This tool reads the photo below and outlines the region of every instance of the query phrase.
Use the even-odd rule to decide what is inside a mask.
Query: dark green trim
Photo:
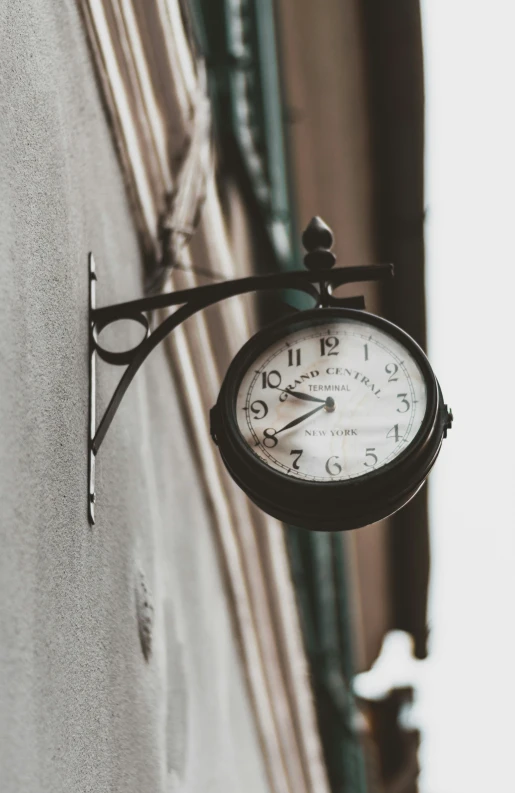
[[[246,173],[246,189],[250,186],[257,215],[266,233],[279,270],[302,267],[301,252],[294,214],[286,147],[281,83],[273,0],[191,0],[197,11],[195,17],[202,30],[197,37],[202,41],[211,82],[217,137],[225,163]],[[291,565],[303,628],[324,751],[333,793],[366,793],[364,758],[355,728],[356,709],[352,693],[353,664],[351,631],[343,541],[341,537],[289,528],[288,537]],[[297,308],[307,308],[311,303],[300,304],[296,296],[286,295]]]
[[[203,43],[210,79],[219,141],[223,150],[228,151],[236,144],[278,265],[282,269],[293,269],[299,266],[297,245],[293,235],[290,195],[284,133],[283,110],[274,21],[273,0],[193,0],[198,38]]]
[[[287,535],[294,581],[300,610],[306,649],[309,659],[319,725],[330,782],[333,793],[366,793],[367,789],[363,752],[355,725],[357,712],[352,689],[353,667],[350,609],[347,587],[346,562],[342,537],[338,534],[315,533],[289,526]]]

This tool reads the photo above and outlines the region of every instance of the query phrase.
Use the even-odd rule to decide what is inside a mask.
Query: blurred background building
[[[1,454],[4,549],[2,578],[2,636],[0,771],[5,791],[268,791],[284,793],[416,793],[418,736],[400,717],[414,695],[409,688],[386,692],[383,699],[367,701],[353,695],[353,677],[371,667],[389,630],[409,633],[417,659],[427,655],[428,526],[425,491],[392,519],[344,535],[311,533],[283,526],[259,512],[225,474],[209,436],[208,416],[229,361],[246,339],[265,322],[296,309],[290,298],[237,298],[189,320],[144,367],[116,420],[99,461],[98,523],[91,530],[86,515],[88,252],[97,261],[99,305],[136,298],[142,293],[303,266],[299,234],[313,215],[320,215],[335,231],[338,262],[341,266],[393,261],[396,275],[391,285],[365,285],[366,308],[389,318],[425,345],[423,156],[424,104],[420,14],[418,2],[365,0],[155,0],[80,0],[63,5],[47,0],[17,1],[2,9],[1,221],[2,275],[1,413],[5,444]],[[99,369],[102,401],[110,399],[117,373]]]

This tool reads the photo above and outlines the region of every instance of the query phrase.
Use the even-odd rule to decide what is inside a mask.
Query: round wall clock
[[[216,404],[211,411],[211,433],[230,475],[262,510],[286,522],[311,529],[330,531],[353,529],[384,518],[404,506],[424,483],[452,421],[431,367],[419,346],[401,329],[382,318],[364,312],[363,297],[338,298],[331,293],[335,287],[358,282],[386,280],[393,276],[393,265],[383,264],[334,268],[333,233],[320,217],[313,217],[302,236],[305,270],[250,276],[152,296],[100,308],[95,306],[97,277],[92,254],[90,258],[89,326],[90,378],[88,470],[88,518],[95,524],[95,461],[122,399],[137,371],[154,348],[185,320],[206,308],[235,295],[289,289],[300,291],[315,300],[317,308],[282,319],[261,331],[244,345],[228,369]],[[132,349],[116,352],[102,347],[99,336],[106,327],[121,320],[132,320],[144,326],[146,336]],[[126,366],[97,427],[96,420],[96,356],[111,364]],[[147,313],[171,306],[179,307],[151,330]]]
[[[443,402],[440,387],[424,353],[412,338],[398,327],[380,317],[349,308],[317,308],[284,318],[259,332],[243,346],[230,365],[211,416],[211,431],[229,473],[254,503],[269,514],[285,522],[310,529],[332,531],[354,529],[386,517],[404,506],[421,488],[436,458],[453,417]]]

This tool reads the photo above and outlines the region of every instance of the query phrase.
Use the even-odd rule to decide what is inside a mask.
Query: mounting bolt
[[[454,419],[452,409],[448,408],[448,406],[444,404],[444,408],[446,413],[446,418],[444,426],[444,430],[443,437],[446,438],[448,430],[452,428],[453,421]]]
[[[210,411],[210,433],[213,440],[216,445],[218,444],[216,433],[217,420],[218,416],[217,406],[215,405]]]

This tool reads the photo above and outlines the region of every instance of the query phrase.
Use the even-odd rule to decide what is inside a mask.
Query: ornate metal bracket
[[[247,293],[281,289],[290,289],[304,292],[313,298],[317,307],[342,306],[364,308],[364,298],[335,298],[332,293],[332,288],[349,283],[390,279],[393,275],[393,264],[383,264],[331,269],[337,259],[331,251],[333,240],[332,231],[318,218],[313,218],[303,235],[303,244],[308,252],[305,257],[306,270],[242,278],[144,298],[101,308],[96,308],[96,286],[97,278],[93,254],[89,258],[90,298],[89,312],[90,338],[89,360],[90,365],[89,457],[88,488],[88,517],[91,524],[95,524],[95,459],[124,395],[137,372],[147,357],[162,340],[185,320],[204,308],[231,297]],[[99,342],[100,334],[106,327],[120,320],[132,320],[142,325],[146,335],[139,344],[128,350],[117,352],[105,349]],[[126,367],[100,422],[96,425],[96,355],[107,363]],[[173,306],[180,307],[151,332],[148,314],[156,310]]]

